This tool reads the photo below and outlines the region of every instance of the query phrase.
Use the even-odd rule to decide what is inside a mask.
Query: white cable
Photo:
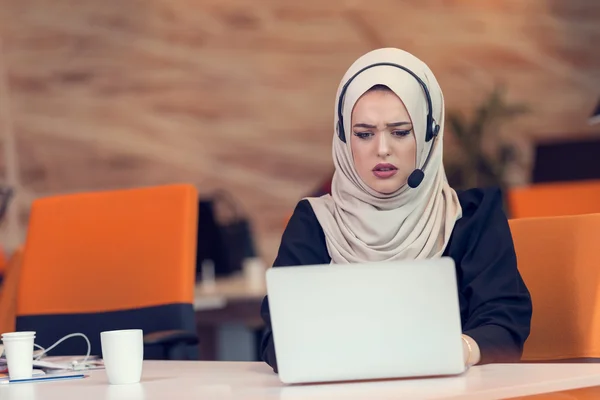
[[[91,344],[89,340],[85,334],[81,333],[73,333],[68,335],[67,335],[60,339],[52,345],[46,349],[39,345],[34,344],[34,346],[41,349],[43,352],[36,356],[35,360],[38,361],[46,354],[51,350],[64,341],[72,337],[81,336],[86,340],[88,348],[85,358],[81,362],[85,364],[89,357],[91,352]]]

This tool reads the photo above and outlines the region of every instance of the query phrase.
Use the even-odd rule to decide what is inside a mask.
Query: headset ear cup
[[[425,141],[428,142],[432,140],[434,136],[433,130],[433,126],[434,125],[430,126],[426,133]]]
[[[434,121],[436,120],[432,120],[432,123],[430,129],[427,130],[426,137],[426,142],[428,142],[438,135],[438,134],[440,130],[440,126]]]

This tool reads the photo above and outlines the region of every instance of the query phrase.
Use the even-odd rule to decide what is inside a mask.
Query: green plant
[[[509,103],[506,99],[506,91],[504,86],[497,86],[474,111],[473,117],[469,121],[466,116],[459,112],[449,112],[446,118],[447,125],[452,132],[460,150],[446,165],[447,174],[451,185],[458,189],[486,186],[498,186],[505,191],[506,185],[505,177],[507,169],[512,163],[518,163],[519,159],[516,146],[508,140],[503,139],[500,134],[500,129],[502,125],[528,112],[529,108],[523,104]],[[491,144],[488,149],[484,149],[484,144]]]

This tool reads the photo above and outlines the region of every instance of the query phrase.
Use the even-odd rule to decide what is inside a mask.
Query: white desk
[[[491,365],[473,368],[460,377],[388,381],[291,386],[284,386],[264,363],[195,362],[175,362],[149,361],[145,364],[141,385],[108,386],[104,370],[91,371],[88,379],[27,384],[0,385],[0,400],[62,400],[66,399],[105,400],[123,399],[132,400],[176,399],[180,400],[217,399],[329,399],[397,399],[401,398],[420,399],[497,399],[531,395],[600,385],[600,364],[551,364]]]

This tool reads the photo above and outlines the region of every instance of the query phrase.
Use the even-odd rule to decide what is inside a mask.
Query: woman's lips
[[[373,169],[373,174],[377,177],[381,179],[387,179],[395,175],[398,171],[397,167],[392,164],[386,163],[378,163]]]

